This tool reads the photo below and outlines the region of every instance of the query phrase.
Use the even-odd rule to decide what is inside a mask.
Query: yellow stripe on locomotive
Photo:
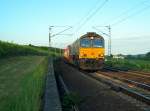
[[[89,47],[91,48],[86,48],[80,47],[79,50],[79,59],[85,58],[88,59],[100,59],[100,58],[104,59],[104,50],[105,52],[104,48],[93,48]]]

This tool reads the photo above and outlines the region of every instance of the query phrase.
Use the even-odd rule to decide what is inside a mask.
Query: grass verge
[[[21,56],[19,57],[14,57],[0,60],[0,111],[39,111],[41,107],[41,97],[43,93],[43,90],[45,75],[47,72],[47,66],[48,62],[47,57],[41,56]]]

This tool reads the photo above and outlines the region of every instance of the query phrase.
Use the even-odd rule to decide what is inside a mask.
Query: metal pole
[[[49,51],[51,51],[51,25],[49,28]]]
[[[60,49],[60,58],[61,56],[61,47]]]
[[[98,26],[92,27],[96,30],[97,30],[108,37],[108,56],[111,56],[111,29],[110,25],[106,26]],[[101,31],[96,27],[106,27],[108,30],[108,34]]]
[[[52,51],[51,51],[51,38],[57,36],[57,35],[61,35],[62,33],[72,28],[71,26],[49,26],[49,51],[50,51],[50,53],[52,53]],[[52,27],[69,27],[55,34],[53,34],[51,33]],[[57,51],[56,48],[54,49],[54,53],[56,55]],[[68,34],[64,34],[64,35],[68,35]],[[60,53],[58,52],[58,54]],[[69,35],[70,35],[70,34]],[[61,53],[61,52],[60,52]]]
[[[55,58],[57,54],[56,46],[55,49]]]
[[[109,32],[108,37],[109,37],[108,40],[108,56],[111,56],[111,29],[110,24],[109,26],[105,26],[107,27]]]
[[[111,28],[109,24],[108,28],[109,32],[109,44],[108,42],[109,46],[108,48],[109,52],[109,56],[111,56]]]

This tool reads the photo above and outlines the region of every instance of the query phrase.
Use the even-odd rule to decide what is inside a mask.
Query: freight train
[[[98,70],[102,68],[104,63],[104,58],[105,54],[104,56],[105,51],[104,44],[104,38],[100,35],[94,32],[88,32],[88,33],[82,36],[78,39],[72,44],[70,45],[65,49],[64,50],[64,57],[67,62],[68,60],[68,62],[73,64],[79,68],[83,69],[84,70]]]

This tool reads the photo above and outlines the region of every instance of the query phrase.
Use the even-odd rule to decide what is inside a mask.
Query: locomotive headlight
[[[83,57],[87,57],[87,54],[83,54]]]
[[[90,39],[94,39],[93,35],[92,37],[91,35]]]
[[[101,57],[105,56],[102,54],[97,55],[100,57]]]

